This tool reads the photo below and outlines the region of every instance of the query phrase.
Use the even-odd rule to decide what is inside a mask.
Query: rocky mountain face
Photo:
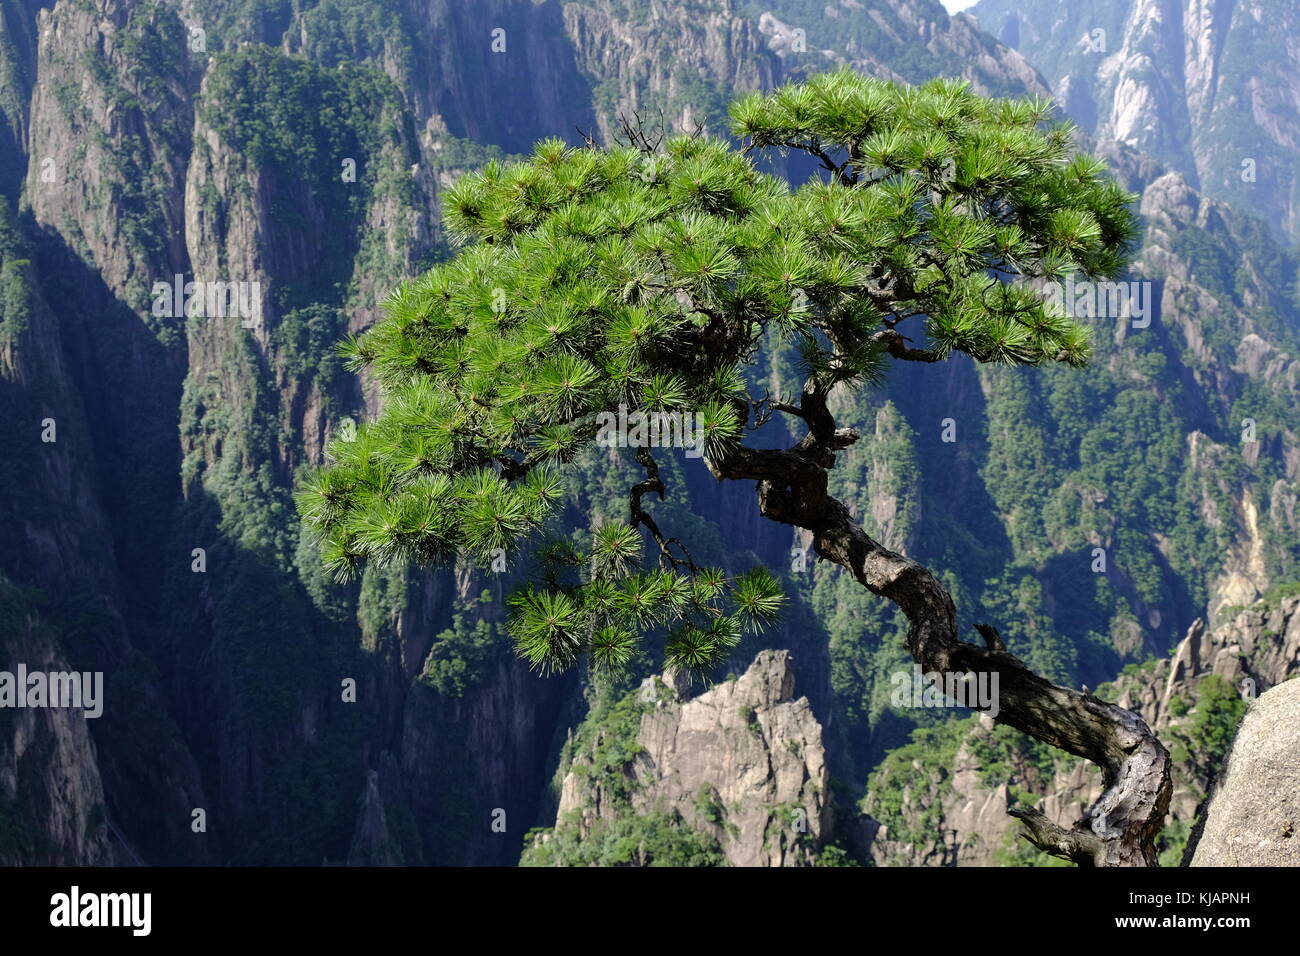
[[[715,864],[741,866],[790,866],[811,864],[830,832],[829,774],[819,725],[806,698],[794,698],[794,672],[787,651],[763,651],[742,675],[722,682],[695,697],[688,697],[672,675],[649,678],[605,719],[593,714],[569,741],[558,773],[561,783],[555,828],[537,834],[523,861],[535,865],[615,864],[664,865],[679,848],[650,830],[631,839],[626,831],[631,821],[670,820],[706,848]]]
[[[1300,394],[1300,358],[1295,347],[1295,286],[1273,269],[1279,253],[1290,268],[1286,250],[1262,239],[1258,222],[1196,191],[1176,172],[1147,169],[1128,151],[1111,146],[1103,150],[1130,189],[1142,192],[1139,208],[1145,225],[1144,243],[1131,271],[1151,279],[1154,313],[1185,356],[1181,373],[1193,393],[1184,400],[1202,406],[1188,418],[1183,461],[1185,480],[1202,522],[1213,534],[1220,559],[1217,568],[1209,569],[1206,607],[1212,624],[1219,622],[1222,609],[1249,604],[1273,585],[1295,578],[1294,544],[1300,537],[1295,505],[1300,488],[1300,436],[1291,408]],[[1228,428],[1217,435],[1196,421],[1217,404],[1209,416],[1227,420]],[[1273,418],[1276,436],[1260,441],[1254,429],[1263,418]],[[1258,478],[1239,485],[1230,476],[1238,460]],[[1137,332],[1120,328],[1115,339],[1120,348]],[[1226,278],[1225,261],[1234,269],[1231,281]],[[1259,466],[1271,458],[1277,467]]]
[[[15,866],[40,856],[57,865],[84,863],[104,865],[127,862],[126,856],[112,841],[105,825],[103,786],[87,721],[78,713],[54,708],[14,710],[0,710],[0,865]],[[0,621],[7,637],[0,658],[0,669],[11,671],[21,661],[34,670],[65,671],[69,669],[47,624],[27,614],[20,593],[7,583],[0,591]]]
[[[1196,866],[1294,866],[1300,863],[1300,848],[1295,839],[1300,819],[1300,781],[1295,756],[1300,747],[1296,729],[1300,712],[1300,682],[1292,681],[1270,690],[1251,705],[1237,735],[1219,783],[1207,807],[1204,825],[1189,865]]]
[[[1082,4],[1059,3],[1055,0],[982,0],[971,11],[986,30],[1023,54],[1046,78],[1066,112],[1096,137],[1129,145],[1182,173],[1192,187],[1262,218],[1293,240],[1300,234],[1300,168],[1295,112],[1300,99],[1300,44],[1295,39],[1300,20],[1300,4],[1259,0],[1112,0]]]
[[[10,0],[0,5],[0,556],[0,660],[104,672],[107,703],[99,720],[0,711],[0,862],[515,863],[531,826],[556,823],[550,843],[528,842],[530,859],[588,826],[616,836],[634,820],[579,777],[553,794],[547,784],[557,766],[578,767],[579,726],[598,727],[619,696],[582,675],[541,679],[514,658],[502,631],[503,599],[523,569],[369,570],[355,587],[329,581],[301,534],[291,495],[299,469],[319,461],[326,439],[375,411],[374,389],[334,361],[333,343],[373,322],[389,289],[449,251],[436,215],[439,192],[462,171],[549,137],[611,139],[623,111],[682,130],[723,131],[727,99],[838,63],[909,82],[958,73],[989,94],[1047,93],[1053,74],[930,0],[742,1],[324,0],[274,8],[235,0]],[[951,575],[966,615],[999,624],[1014,650],[1057,675],[1099,682],[1151,653],[1163,654],[1202,613],[1216,629],[1267,590],[1296,577],[1299,377],[1294,255],[1219,200],[1200,168],[1101,142],[1129,187],[1146,191],[1141,267],[1158,297],[1148,330],[1098,322],[1099,360],[1087,381],[951,363],[940,369],[900,369],[883,393],[841,396],[837,412],[868,436],[839,462],[834,488],[877,535]],[[720,487],[692,462],[665,465],[681,493],[657,514],[701,535],[704,559],[736,569],[760,561],[785,573],[793,604],[765,645],[792,651],[749,666],[764,646],[746,643],[728,666],[745,676],[694,699],[669,695],[622,711],[648,758],[607,762],[638,782],[628,805],[661,807],[651,821],[681,860],[798,863],[827,858],[831,769],[860,793],[870,771],[932,717],[890,707],[886,676],[904,660],[899,619],[850,581],[817,564],[805,541],[759,518],[749,488]],[[585,462],[572,482],[571,528],[620,512],[632,467],[616,459]],[[789,356],[764,355],[759,373],[775,389],[795,381]],[[727,732],[682,736],[712,713]],[[729,789],[743,764],[760,797]],[[231,298],[209,308],[213,283],[236,283]],[[1104,575],[1087,571],[1095,547],[1111,557]],[[949,851],[897,850],[931,862]],[[190,310],[189,282],[207,291]]]

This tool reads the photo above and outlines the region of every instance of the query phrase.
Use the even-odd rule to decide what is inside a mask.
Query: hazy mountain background
[[[959,74],[986,95],[1054,95],[1140,201],[1145,232],[1132,277],[1151,281],[1157,304],[1149,328],[1097,319],[1097,359],[1089,371],[988,369],[964,361],[896,370],[883,391],[843,398],[840,417],[870,435],[841,460],[834,483],[876,535],[938,569],[956,594],[962,623],[995,622],[1014,650],[1057,679],[1107,688],[1185,742],[1167,856],[1175,861],[1237,701],[1219,687],[1247,674],[1263,688],[1300,670],[1300,298],[1297,287],[1297,3],[1230,0],[987,0],[953,18],[935,0],[188,0],[0,0],[0,664],[106,672],[105,716],[90,721],[55,710],[0,710],[0,863],[518,863],[595,862],[1043,863],[1015,848],[1005,804],[1050,793],[1050,811],[1066,814],[1092,783],[1086,769],[952,714],[890,708],[890,674],[906,664],[900,619],[850,580],[801,556],[802,541],[758,516],[750,488],[716,486],[698,462],[669,463],[673,492],[657,519],[704,542],[704,556],[738,569],[758,560],[785,574],[794,603],[779,629],[743,646],[704,697],[654,682],[648,658],[619,685],[531,675],[502,635],[503,597],[525,569],[369,570],[357,587],[331,584],[305,542],[290,498],[298,470],[319,460],[328,435],[375,412],[375,391],[339,368],[331,344],[376,320],[376,303],[400,280],[449,253],[437,215],[439,192],[461,172],[550,136],[611,140],[620,112],[721,135],[729,97],[841,64],[895,80]],[[154,315],[152,286],[176,277],[261,283],[263,323]],[[573,529],[621,512],[633,462],[593,457],[570,477]],[[774,386],[794,380],[786,356],[767,354],[755,375]],[[958,441],[941,441],[943,419],[955,419]]]

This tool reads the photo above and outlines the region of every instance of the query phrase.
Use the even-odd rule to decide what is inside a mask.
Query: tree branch
[[[675,568],[686,568],[693,574],[699,570],[690,552],[682,541],[675,537],[665,539],[655,521],[641,506],[641,499],[646,492],[656,492],[663,501],[666,488],[660,476],[657,463],[645,447],[639,447],[635,456],[646,472],[646,478],[632,487],[630,491],[630,522],[634,528],[639,524],[648,529],[660,549],[660,561],[662,568],[670,564]],[[674,544],[682,553],[682,559],[673,555],[671,549]]]
[[[899,360],[933,363],[941,360],[942,356],[934,350],[912,348],[905,343],[911,340],[891,328],[876,333],[872,336],[872,340],[883,344],[891,356]]]

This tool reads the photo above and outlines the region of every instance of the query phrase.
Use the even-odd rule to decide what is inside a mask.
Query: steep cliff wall
[[[971,10],[985,29],[1019,51],[1043,73],[1067,112],[1098,138],[1121,142],[1169,164],[1203,192],[1259,216],[1293,240],[1300,232],[1300,168],[1295,113],[1300,97],[1300,46],[1294,41],[1300,13],[1293,4],[1248,0],[1106,0],[1084,4],[1057,3],[1052,0],[983,0]]]

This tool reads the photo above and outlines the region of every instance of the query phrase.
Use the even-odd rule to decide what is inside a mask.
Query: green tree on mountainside
[[[783,599],[773,575],[760,567],[734,577],[696,563],[690,548],[642,509],[643,496],[668,492],[650,447],[634,450],[645,477],[628,489],[628,521],[600,526],[585,549],[547,532],[562,494],[560,472],[596,440],[602,420],[621,406],[655,414],[700,416],[704,461],[716,479],[755,481],[762,515],[810,531],[817,554],[846,568],[865,588],[898,604],[909,620],[908,650],[926,670],[994,672],[1001,678],[998,720],[1101,765],[1107,790],[1074,830],[1060,829],[1034,810],[1017,810],[1036,846],[1082,863],[1154,865],[1153,843],[1169,801],[1168,754],[1136,715],[1040,678],[1006,650],[995,628],[980,625],[984,646],[960,641],[952,598],[930,571],[874,541],[827,488],[827,472],[859,433],[835,423],[832,394],[877,384],[893,361],[936,363],[962,352],[982,363],[1087,365],[1089,331],[1044,302],[1040,284],[1075,275],[1102,280],[1122,271],[1134,230],[1130,196],[1105,176],[1100,160],[1073,152],[1069,125],[1050,122],[1048,102],[984,100],[953,80],[903,87],[841,70],[732,104],[733,131],[744,146],[692,136],[653,142],[638,134],[616,149],[543,141],[526,162],[491,163],[444,194],[444,218],[463,251],[391,295],[385,320],[343,346],[352,369],[368,369],[386,392],[383,413],[349,440],[332,442],[328,461],[299,492],[300,510],[322,540],[325,563],[345,579],[365,561],[437,563],[463,555],[483,563],[533,544],[543,569],[512,601],[511,629],[518,652],[542,671],[563,669],[586,657],[594,667],[620,668],[648,635],[662,636],[667,666],[704,671],[777,615]],[[797,395],[753,394],[744,372],[772,341],[798,353],[803,384]],[[806,152],[825,174],[797,189],[757,170],[750,156],[773,150]],[[805,431],[791,447],[773,448],[779,415]]]

